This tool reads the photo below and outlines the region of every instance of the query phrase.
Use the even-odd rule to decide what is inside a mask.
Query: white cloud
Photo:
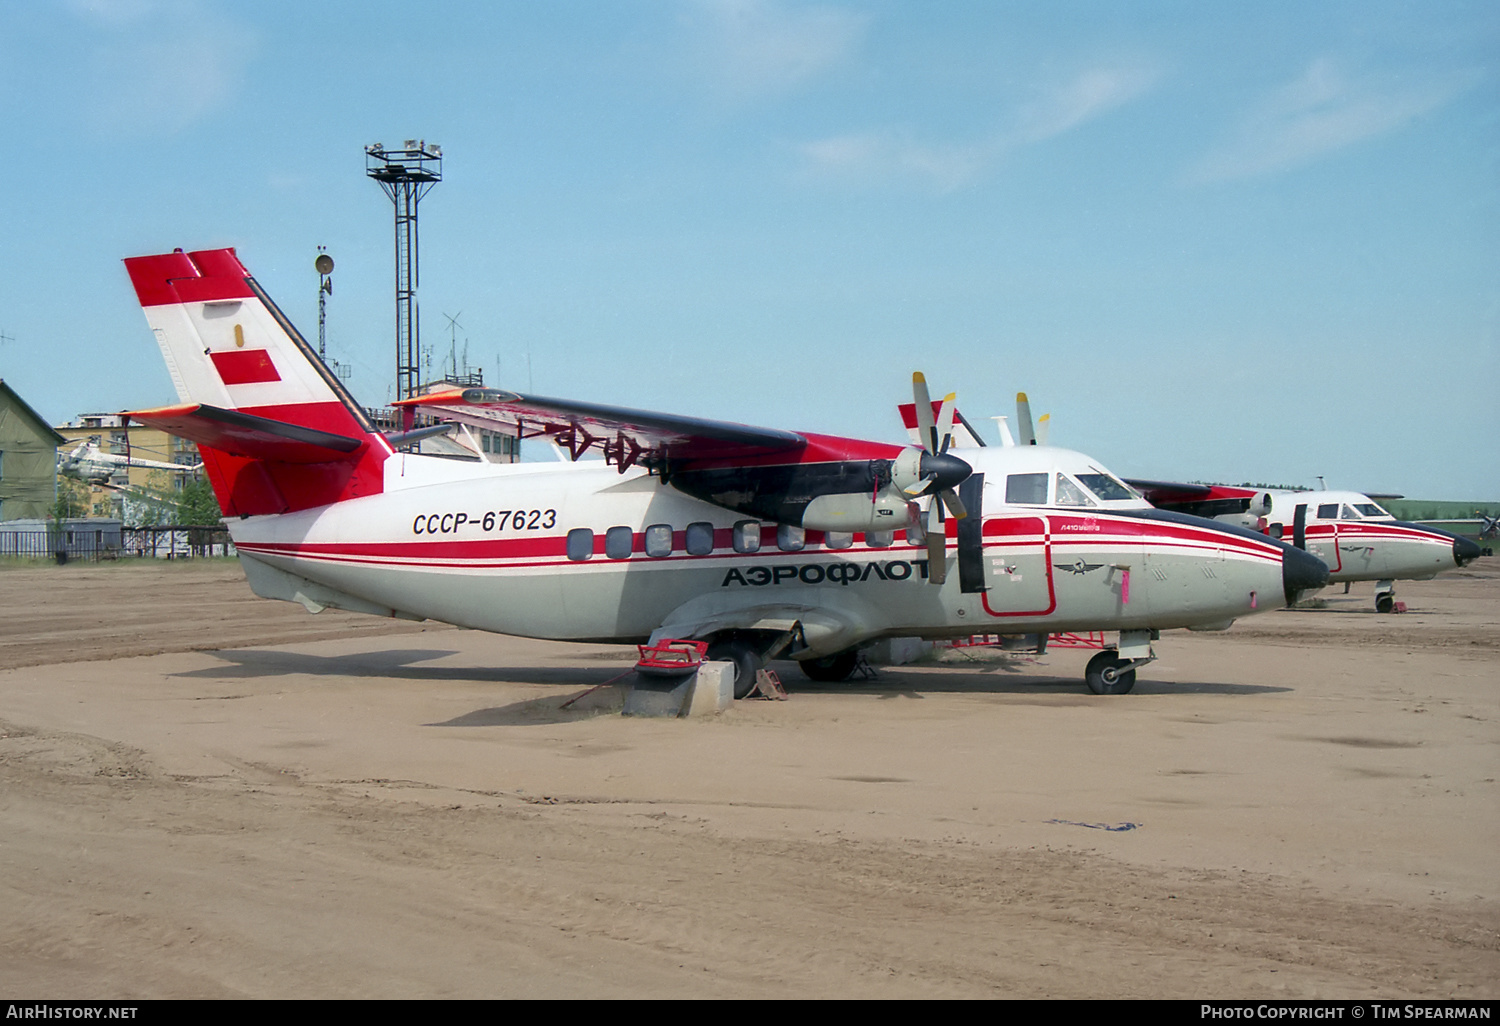
[[[1475,76],[1460,72],[1418,81],[1350,76],[1332,58],[1321,58],[1314,61],[1300,77],[1277,90],[1246,115],[1231,139],[1195,164],[1186,175],[1187,183],[1194,184],[1258,176],[1301,165],[1362,141],[1395,130],[1447,102],[1474,83]]]
[[[992,157],[993,146],[988,144],[970,145],[929,145],[918,142],[901,130],[882,131],[835,136],[804,144],[800,149],[810,172],[819,177],[870,183],[894,179],[913,179],[943,191],[950,191],[968,183],[985,167]]]
[[[1157,72],[1141,66],[1098,66],[1084,70],[1066,82],[1049,88],[1037,99],[1023,106],[1018,119],[1017,137],[1025,141],[1037,141],[1059,135],[1129,102],[1146,92],[1157,80]]]
[[[861,42],[868,18],[843,9],[823,6],[794,6],[774,0],[692,0],[688,17],[696,33],[701,66],[711,81],[732,94],[745,96],[788,91],[844,61]]]
[[[101,134],[113,137],[170,135],[199,121],[227,103],[238,89],[255,50],[255,35],[241,24],[195,0],[75,0],[68,6],[80,25],[87,70],[86,120]]]
[[[892,128],[830,137],[805,144],[799,149],[813,175],[869,183],[893,180],[915,180],[944,192],[965,186],[1017,150],[1062,135],[1143,95],[1157,79],[1157,74],[1142,67],[1109,65],[1085,69],[1064,82],[1038,88],[1034,98],[1017,106],[1001,119],[1003,124],[970,143],[935,143],[919,141],[909,130]]]

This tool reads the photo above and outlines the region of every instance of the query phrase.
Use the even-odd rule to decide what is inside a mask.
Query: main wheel
[[[711,661],[722,661],[734,664],[735,672],[733,695],[735,699],[746,698],[756,687],[756,675],[764,664],[758,649],[747,640],[733,638],[711,644],[707,651],[707,659]]]
[[[1092,692],[1099,695],[1114,695],[1125,694],[1131,691],[1135,682],[1135,671],[1130,665],[1131,661],[1121,658],[1115,651],[1107,650],[1099,653],[1092,658],[1087,665],[1085,673],[1086,683]]]
[[[1375,608],[1378,613],[1384,614],[1393,612],[1395,604],[1393,593],[1383,593],[1376,596]]]
[[[802,660],[799,664],[804,674],[812,680],[822,682],[841,682],[847,680],[853,672],[858,662],[858,653],[854,648],[821,658]]]

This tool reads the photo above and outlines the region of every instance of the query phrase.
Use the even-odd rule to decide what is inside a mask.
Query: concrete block
[[[715,715],[729,709],[733,703],[734,678],[735,668],[732,662],[703,662],[693,678],[693,685],[685,716],[700,716]]]
[[[651,717],[677,717],[682,715],[695,678],[691,676],[672,680],[665,680],[637,674],[634,683],[625,699],[622,714],[626,716]]]

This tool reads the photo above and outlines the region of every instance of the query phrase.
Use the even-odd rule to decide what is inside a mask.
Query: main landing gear
[[[799,665],[805,675],[812,680],[822,682],[841,682],[847,680],[853,673],[858,664],[859,656],[858,650],[853,648],[821,658],[800,660]]]
[[[1098,695],[1122,695],[1130,692],[1134,686],[1137,667],[1156,659],[1150,643],[1158,634],[1151,630],[1120,631],[1119,647],[1098,652],[1088,663],[1085,670],[1085,680],[1091,692]]]
[[[767,664],[759,646],[747,638],[731,636],[725,639],[711,643],[707,651],[707,660],[733,663],[735,668],[733,694],[734,699],[743,699],[753,691],[756,685],[756,674]]]

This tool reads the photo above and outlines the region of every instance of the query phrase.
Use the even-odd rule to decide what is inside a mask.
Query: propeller
[[[1025,392],[1018,392],[1016,397],[1017,405],[1017,425],[1021,445],[1037,445],[1044,446],[1048,444],[1048,430],[1050,426],[1050,414],[1044,414],[1037,418],[1034,428],[1028,397]]]
[[[1017,427],[1020,445],[1028,446],[1037,444],[1028,398],[1025,392],[1018,392],[1016,397],[1017,411]]]
[[[973,473],[968,463],[946,452],[952,441],[956,395],[950,392],[944,399],[935,419],[925,377],[920,371],[913,374],[914,404],[923,451],[918,460],[916,480],[903,489],[910,496],[936,495],[939,501],[935,504],[939,526],[945,524],[944,508],[958,521],[969,515],[955,488]],[[929,582],[940,586],[946,578],[946,551],[945,526],[935,530],[929,527],[926,531],[929,560]]]

